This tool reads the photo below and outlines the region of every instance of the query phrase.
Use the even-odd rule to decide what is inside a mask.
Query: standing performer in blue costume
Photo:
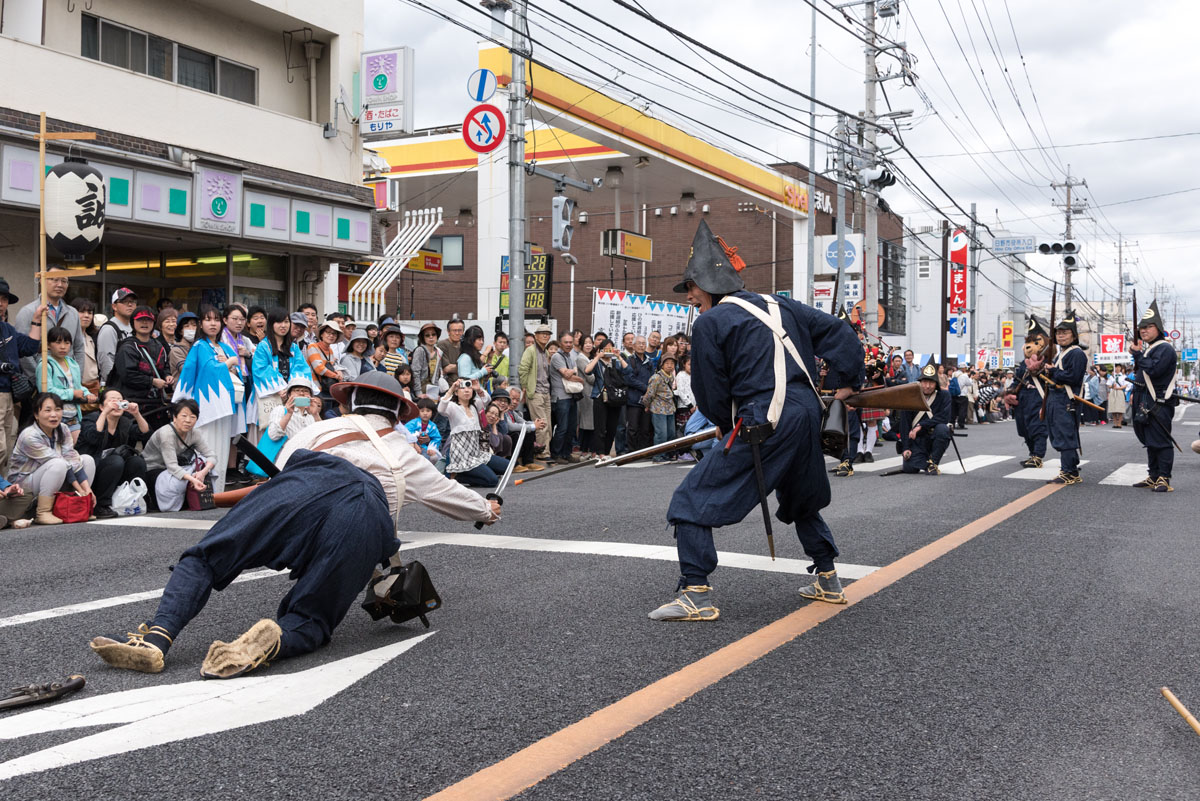
[[[239,358],[236,352],[221,341],[222,325],[221,315],[213,306],[205,304],[199,308],[200,331],[181,369],[173,399],[192,398],[199,405],[200,413],[194,429],[215,456],[218,472],[213,473],[214,492],[224,492],[226,481],[226,467],[238,418],[238,410],[244,400],[245,386],[240,377]]]
[[[940,475],[940,461],[951,441],[952,402],[948,390],[939,389],[938,378],[938,367],[931,355],[927,363],[921,370],[919,382],[930,411],[904,411],[900,413],[900,438],[896,450],[904,457],[901,470],[906,473],[924,472],[930,475]]]
[[[697,408],[728,438],[728,450],[718,448],[691,470],[674,494],[666,516],[675,529],[681,574],[675,599],[649,613],[650,619],[670,621],[712,621],[720,616],[708,578],[718,565],[712,528],[738,523],[774,490],[779,503],[776,519],[794,526],[818,577],[799,591],[803,598],[838,603],[847,602],[833,562],[838,553],[832,534],[819,512],[830,503],[830,488],[820,444],[822,405],[815,387],[815,354],[823,357],[828,369],[825,386],[843,400],[864,383],[863,350],[852,330],[836,318],[788,298],[746,292],[739,272],[745,263],[701,221],[682,281],[676,286],[701,313],[692,330],[692,376]]]
[[[1132,486],[1152,489],[1156,492],[1172,492],[1171,479],[1174,458],[1173,441],[1171,434],[1174,411],[1179,402],[1176,392],[1177,355],[1164,330],[1163,323],[1155,299],[1137,323],[1139,339],[1130,346],[1134,362],[1135,377],[1132,395],[1133,426],[1135,434],[1147,451],[1148,476]]]
[[[1031,316],[1025,338],[1025,360],[1016,366],[1011,391],[1005,398],[1005,402],[1013,411],[1018,435],[1022,437],[1028,449],[1028,458],[1020,463],[1025,468],[1042,468],[1046,450],[1048,429],[1040,414],[1046,387],[1038,375],[1029,369],[1029,359],[1032,355],[1044,353],[1049,341],[1049,334],[1036,317]]]
[[[1043,370],[1046,377],[1055,385],[1050,387],[1044,408],[1050,443],[1060,454],[1060,474],[1046,483],[1071,485],[1081,483],[1080,470],[1079,410],[1074,398],[1081,393],[1088,366],[1088,359],[1079,342],[1076,316],[1073,310],[1067,310],[1063,319],[1055,327],[1054,334],[1060,351],[1052,365],[1046,365],[1044,358],[1039,355],[1032,356],[1027,363],[1032,371]]]
[[[282,394],[293,377],[304,377],[312,381],[311,370],[301,348],[291,337],[292,325],[286,310],[277,307],[269,311],[266,335],[255,349],[251,367],[253,387],[257,402],[258,424],[261,431],[266,431],[272,411],[282,403]]]

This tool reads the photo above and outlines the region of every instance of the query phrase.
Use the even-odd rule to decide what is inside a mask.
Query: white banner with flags
[[[618,344],[624,333],[631,332],[638,336],[647,336],[656,330],[664,338],[682,332],[689,332],[693,309],[690,305],[654,300],[648,296],[612,289],[593,288],[592,331],[605,331]]]

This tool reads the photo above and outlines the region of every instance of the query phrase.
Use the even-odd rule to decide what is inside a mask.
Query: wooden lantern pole
[[[48,306],[48,298],[45,279],[47,264],[47,250],[45,220],[45,203],[44,196],[46,169],[46,140],[94,140],[97,135],[93,132],[75,132],[47,133],[45,112],[41,112],[38,138],[39,148],[39,237],[40,246],[39,270],[36,276],[40,286],[41,305]],[[41,338],[41,355],[42,365],[40,373],[39,390],[45,392],[48,385],[48,327],[44,318],[40,324]]]

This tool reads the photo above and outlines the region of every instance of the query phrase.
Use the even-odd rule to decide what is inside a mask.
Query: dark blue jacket
[[[692,331],[692,385],[698,407],[709,420],[723,431],[732,430],[732,402],[736,401],[740,408],[756,398],[764,402],[755,404],[762,418],[744,421],[752,425],[764,422],[768,403],[774,389],[774,367],[775,340],[770,330],[745,310],[732,304],[719,304],[698,317]],[[865,382],[864,351],[853,329],[833,316],[790,299],[777,296],[784,329],[796,347],[813,381],[819,381],[815,360],[818,355],[824,359],[829,371],[823,388],[836,389],[846,386],[857,389]],[[800,368],[789,355],[786,359],[789,389],[809,385]],[[766,302],[757,294],[741,291],[731,294],[765,310]]]
[[[1133,352],[1135,374],[1134,389],[1135,393],[1149,395],[1145,388],[1147,382],[1152,382],[1157,400],[1162,402],[1169,385],[1176,372],[1177,366],[1177,354],[1173,346],[1169,343],[1155,347],[1148,354],[1144,348],[1141,352]],[[1165,405],[1173,407],[1179,404],[1177,396],[1173,395],[1170,401],[1165,401]],[[1153,343],[1144,343],[1148,346]]]
[[[16,370],[20,370],[19,358],[33,356],[40,352],[40,342],[20,333],[11,325],[6,322],[0,322],[0,361],[13,365]],[[0,374],[0,392],[12,392],[12,387],[9,376]]]
[[[1087,371],[1089,360],[1085,353],[1080,349],[1076,349],[1065,355],[1062,360],[1062,368],[1055,368],[1051,364],[1046,370],[1048,378],[1058,384],[1070,387],[1073,393],[1078,396],[1082,393],[1082,387]],[[1056,390],[1050,388],[1054,391],[1062,392],[1064,390]]]
[[[655,371],[652,360],[647,356],[641,358],[635,353],[628,360],[628,367],[624,372],[628,389],[627,406],[640,406],[649,381]]]

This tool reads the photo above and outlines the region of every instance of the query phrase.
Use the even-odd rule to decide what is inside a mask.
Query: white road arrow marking
[[[149,747],[296,716],[303,715],[435,633],[431,632],[380,648],[296,673],[247,677],[225,681],[199,681],[142,688],[83,699],[20,714],[0,720],[0,740],[62,730],[106,725],[127,724],[1,763],[0,780],[144,749]]]

